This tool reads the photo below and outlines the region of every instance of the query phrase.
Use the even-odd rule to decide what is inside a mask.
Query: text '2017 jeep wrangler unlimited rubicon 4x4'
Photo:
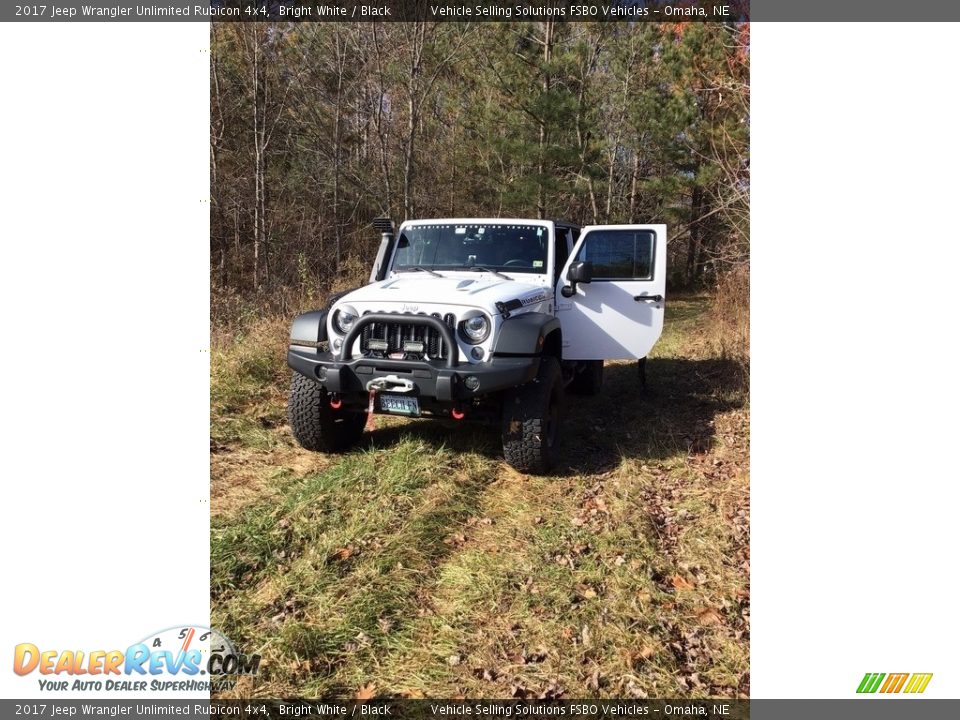
[[[544,219],[454,219],[405,221],[395,234],[389,219],[374,222],[383,237],[368,285],[337,297],[327,309],[298,315],[292,326],[288,362],[294,371],[289,402],[289,417],[294,436],[307,450],[340,451],[360,439],[370,413],[501,422],[504,457],[517,470],[546,472],[556,459],[564,387],[584,393],[596,392],[602,382],[603,360],[644,358],[660,336],[663,324],[667,237],[665,225],[612,225],[580,227]]]

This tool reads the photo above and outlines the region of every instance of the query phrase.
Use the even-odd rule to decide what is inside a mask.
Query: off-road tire
[[[326,452],[340,452],[355,444],[362,436],[367,417],[367,413],[347,411],[343,408],[337,409],[330,407],[329,394],[316,382],[294,371],[291,383],[288,406],[288,417],[293,434],[301,446],[308,450]]]
[[[594,395],[600,392],[603,382],[603,374],[604,364],[602,360],[593,360],[591,361],[585,361],[583,368],[575,374],[568,387],[571,392],[580,395]]]
[[[545,473],[553,466],[557,458],[562,411],[563,389],[562,372],[558,361],[552,357],[544,357],[541,361],[537,377],[530,382],[504,393],[502,416],[502,437],[503,451],[506,462],[519,471],[536,474]]]

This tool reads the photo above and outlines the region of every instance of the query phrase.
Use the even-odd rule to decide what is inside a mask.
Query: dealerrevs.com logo
[[[238,675],[254,675],[258,671],[261,655],[240,653],[224,635],[215,630],[203,626],[188,625],[172,627],[151,634],[121,650],[70,650],[42,649],[31,643],[22,643],[15,646],[13,670],[19,676],[37,675],[40,691],[132,691],[221,692],[232,688]]]
[[[932,673],[868,673],[864,675],[856,691],[859,694],[871,694],[875,693],[888,694],[895,694],[899,693],[912,694],[923,693],[933,676]]]

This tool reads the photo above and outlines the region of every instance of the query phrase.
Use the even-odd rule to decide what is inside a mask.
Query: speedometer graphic
[[[227,637],[215,629],[200,625],[181,625],[169,627],[151,634],[139,641],[139,646],[146,646],[150,654],[151,672],[163,665],[162,670],[191,675],[221,675],[237,673],[241,669],[240,655]]]

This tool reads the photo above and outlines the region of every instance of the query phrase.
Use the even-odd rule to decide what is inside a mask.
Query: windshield
[[[547,273],[548,229],[546,225],[520,225],[485,223],[457,225],[414,225],[405,227],[400,233],[393,269],[396,273],[417,268],[436,270],[468,270],[478,268],[511,273]]]

